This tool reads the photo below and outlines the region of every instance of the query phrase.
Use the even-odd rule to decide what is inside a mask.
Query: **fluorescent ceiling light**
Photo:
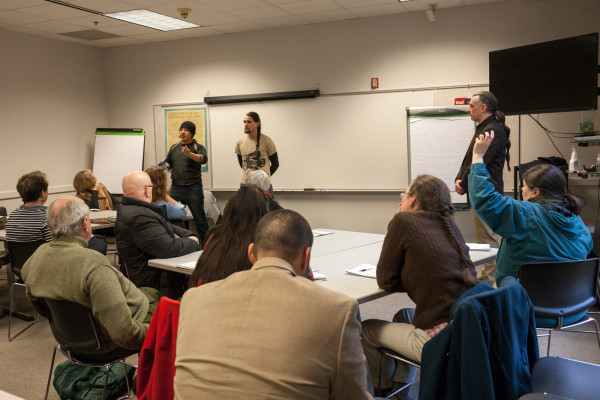
[[[198,25],[160,14],[146,10],[142,9],[136,10],[122,12],[103,14],[105,16],[144,26],[164,31],[168,31],[198,27],[201,25]]]

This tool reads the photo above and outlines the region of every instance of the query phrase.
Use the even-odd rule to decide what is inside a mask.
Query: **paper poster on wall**
[[[205,106],[200,108],[191,108],[171,109],[165,110],[165,138],[166,144],[164,157],[166,157],[168,151],[172,146],[180,141],[179,134],[179,129],[182,123],[186,121],[190,121],[194,123],[196,127],[196,131],[194,138],[198,144],[202,145],[206,148],[208,155],[207,129],[206,110]],[[208,164],[204,164],[202,167],[202,172],[204,173],[208,172]]]

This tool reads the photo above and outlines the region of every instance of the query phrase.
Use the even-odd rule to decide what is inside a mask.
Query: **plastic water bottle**
[[[596,163],[596,172],[600,172],[600,152],[597,156]]]
[[[569,163],[569,173],[576,173],[580,170],[580,165],[577,153],[575,147],[573,147],[572,150],[571,157]]]

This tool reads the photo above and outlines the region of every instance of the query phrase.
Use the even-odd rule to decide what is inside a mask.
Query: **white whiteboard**
[[[273,139],[277,147],[280,166],[272,179],[275,190],[301,190],[305,189],[326,190],[404,190],[408,184],[408,163],[406,106],[429,106],[434,104],[435,95],[430,91],[335,95],[309,99],[218,105],[209,105],[209,125],[211,149],[213,188],[226,189],[239,187],[241,172],[234,149],[237,141],[243,134],[243,117],[249,111],[259,112],[262,124],[262,132]]]
[[[448,185],[453,203],[467,203],[466,195],[461,196],[456,193],[454,183],[464,157],[474,133],[475,125],[466,111],[468,106],[457,106],[450,109],[446,107],[430,107],[424,108],[410,107],[406,113],[413,116],[408,118],[410,166],[410,181],[423,174],[433,175],[441,179]],[[458,114],[451,110],[458,110]]]
[[[144,143],[145,136],[137,134],[113,134],[105,135],[96,133],[95,142],[93,168],[93,172],[99,182],[105,185],[112,194],[122,194],[122,188],[121,183],[125,174],[131,171],[143,169]]]

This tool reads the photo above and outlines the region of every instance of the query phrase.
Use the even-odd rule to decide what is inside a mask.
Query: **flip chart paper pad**
[[[140,129],[136,130],[104,130],[98,129],[96,132],[93,168],[93,172],[99,182],[105,185],[112,194],[122,194],[122,188],[121,183],[124,175],[131,171],[143,169],[144,149],[144,131]]]
[[[410,161],[410,170],[409,183],[420,175],[427,174],[435,176],[443,180],[450,190],[453,203],[466,203],[466,196],[458,195],[455,191],[454,181],[475,131],[474,123],[467,112],[467,106],[461,106],[451,109],[440,107],[411,107],[407,109],[408,117],[408,134]]]

